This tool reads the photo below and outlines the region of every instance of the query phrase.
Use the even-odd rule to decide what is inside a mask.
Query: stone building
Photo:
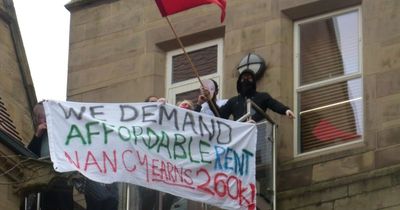
[[[293,121],[271,114],[279,126],[277,140],[277,174],[276,209],[282,210],[297,209],[302,210],[381,209],[389,210],[400,209],[400,155],[400,143],[398,139],[400,135],[400,12],[400,1],[395,0],[227,0],[226,20],[220,24],[220,9],[214,5],[202,6],[171,16],[170,20],[199,68],[200,75],[204,78],[214,78],[220,85],[222,99],[236,95],[237,68],[240,60],[249,53],[255,53],[267,60],[268,66],[258,83],[258,90],[267,91],[274,97],[293,108],[298,117]],[[199,85],[190,70],[165,19],[161,17],[155,2],[148,0],[74,0],[66,5],[71,14],[67,100],[99,102],[140,102],[150,95],[164,96],[172,103],[195,95]],[[133,199],[132,203],[141,202]]]
[[[39,196],[35,197],[39,193],[49,189],[61,189],[52,184],[58,178],[64,179],[63,175],[59,176],[55,172],[50,161],[43,159],[39,159],[26,147],[33,137],[34,131],[33,108],[37,102],[36,96],[19,28],[14,6],[12,0],[0,0],[0,195],[0,209],[9,210],[25,209],[25,204],[30,203],[33,207]],[[79,209],[79,203],[83,196],[78,194],[75,197],[76,205],[75,209]]]
[[[0,209],[18,209],[22,200],[21,191],[18,190],[18,183],[22,183],[24,179],[24,164],[20,161],[26,161],[27,157],[34,155],[28,151],[25,146],[31,139],[33,132],[32,109],[36,102],[36,98],[22,41],[12,1],[8,0],[1,0],[0,3],[0,163]]]

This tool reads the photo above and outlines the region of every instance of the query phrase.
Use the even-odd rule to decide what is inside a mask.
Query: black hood
[[[246,73],[250,73],[252,75],[253,79],[253,81],[250,88],[251,88],[251,94],[255,93],[256,89],[256,82],[255,75],[253,71],[246,69],[248,70],[245,70],[241,73],[240,74],[237,81],[237,91],[240,95],[245,96],[249,96],[249,95],[242,92],[242,84],[241,79],[242,75]]]

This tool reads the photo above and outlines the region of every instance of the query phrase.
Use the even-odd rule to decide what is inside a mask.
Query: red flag
[[[222,23],[225,17],[226,0],[155,0],[158,7],[163,17],[177,13],[195,7],[205,4],[208,4],[213,3],[218,5],[221,9],[221,21]]]

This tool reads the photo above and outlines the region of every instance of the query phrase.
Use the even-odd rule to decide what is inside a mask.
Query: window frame
[[[165,95],[168,102],[172,104],[176,104],[176,95],[192,90],[199,89],[200,85],[196,77],[188,80],[172,83],[172,58],[177,55],[183,54],[183,49],[178,49],[167,52],[166,57],[166,78]],[[222,76],[223,68],[223,39],[221,38],[216,39],[200,43],[185,47],[186,53],[217,45],[217,70],[215,73],[203,76],[200,76],[201,80],[208,79],[214,79],[218,83],[219,87],[219,91],[218,98],[220,98],[222,94],[223,84]]]
[[[294,112],[297,115],[294,121],[294,126],[293,137],[294,143],[293,147],[294,157],[298,157],[305,156],[321,152],[331,151],[337,148],[344,148],[350,145],[357,144],[364,141],[365,129],[365,118],[364,120],[365,112],[364,96],[363,73],[363,56],[362,17],[362,11],[360,6],[356,6],[316,16],[300,20],[294,22],[293,26],[294,30],[293,37],[294,54],[293,58],[294,72]],[[360,139],[338,145],[334,145],[306,152],[301,152],[301,139],[299,131],[300,130],[299,115],[299,98],[298,96],[301,92],[314,89],[321,87],[355,79],[357,79],[360,78],[362,82],[361,93],[362,97],[361,102],[363,106],[362,117],[362,121],[361,121],[363,129],[362,137]],[[351,12],[358,12],[358,63],[359,67],[358,72],[340,76],[333,78],[315,82],[308,84],[300,85],[300,24],[308,23],[333,17]]]

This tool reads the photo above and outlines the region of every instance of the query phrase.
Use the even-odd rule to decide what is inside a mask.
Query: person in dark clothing
[[[87,206],[87,210],[118,210],[118,188],[117,184],[104,184],[95,182],[85,178],[85,197]],[[67,185],[67,180],[57,180],[57,182],[53,184],[49,190],[41,192],[41,197],[40,201],[41,210],[73,210],[73,187]],[[50,158],[46,119],[43,104],[39,103],[34,108],[34,121],[37,126],[35,133],[28,147],[36,155],[41,158]]]
[[[255,74],[250,70],[244,70],[240,75],[237,81],[237,92],[240,94],[231,98],[227,101],[227,103],[219,108],[219,112],[221,117],[227,119],[232,115],[234,120],[236,120],[243,116],[247,111],[247,107],[246,103],[247,99],[250,99],[256,104],[265,112],[266,112],[268,108],[275,112],[289,117],[294,119],[294,114],[289,108],[273,98],[269,94],[265,92],[257,92],[256,87]],[[251,120],[258,122],[264,119],[263,114],[256,112],[251,116]]]
[[[34,135],[28,146],[29,151],[30,150],[39,157],[49,157],[49,148],[47,132],[47,127],[45,114],[44,109],[42,102],[41,102],[36,105],[35,106],[33,111],[34,117],[33,121],[36,126],[35,134]]]
[[[85,194],[86,206],[87,204],[86,210],[118,210],[118,188],[117,183],[107,184],[100,183],[87,179],[85,181]]]
[[[73,187],[68,185],[66,180],[55,180],[57,181],[52,183],[48,190],[40,191],[40,204],[41,210],[73,210]],[[31,141],[28,146],[28,149],[41,158],[49,158],[49,146],[47,132],[47,127],[45,114],[43,104],[40,102],[35,106],[33,111],[34,115],[34,123],[36,124],[36,128],[35,133]]]
[[[225,104],[227,100],[225,99],[217,99],[217,94],[218,96],[219,90],[218,84],[215,80],[211,79],[208,79],[203,81],[204,88],[203,86],[200,90],[201,92],[205,91],[201,89],[207,89],[207,90],[210,94],[212,96],[211,99],[213,103],[220,107]],[[194,107],[194,111],[204,113],[213,116],[218,116],[214,113],[218,111],[211,107],[208,101],[208,100],[205,96],[201,94],[198,98],[197,102]]]

